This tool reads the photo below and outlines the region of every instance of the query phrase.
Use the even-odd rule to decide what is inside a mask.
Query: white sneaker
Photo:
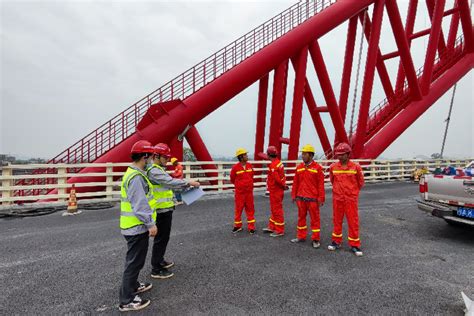
[[[120,304],[119,307],[119,311],[123,312],[128,311],[137,311],[146,308],[151,302],[150,300],[146,299],[147,300],[143,300],[137,295],[136,295],[133,300],[133,301],[129,303],[124,305]]]

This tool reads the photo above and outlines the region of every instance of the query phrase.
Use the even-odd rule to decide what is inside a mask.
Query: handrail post
[[[113,181],[113,177],[112,172],[113,174],[113,164],[111,163],[107,163],[106,170],[106,198],[111,199],[113,198],[113,186],[114,182]]]
[[[190,180],[191,178],[191,167],[188,163],[186,166],[185,164],[185,169],[184,173],[185,179]]]
[[[390,163],[391,165],[390,161],[388,161],[386,162],[387,176],[387,181],[390,181],[391,179],[391,170]]]
[[[223,164],[221,163],[217,165],[218,171],[218,192],[222,192],[223,190],[223,179],[224,177]]]
[[[1,203],[1,205],[10,205],[14,202],[7,200],[13,196],[13,189],[8,189],[10,190],[2,191],[2,198],[6,199],[6,201]],[[8,161],[7,165],[1,168],[2,173],[1,171],[2,176],[12,176],[13,172],[12,171],[11,165]],[[11,187],[13,183],[14,182],[10,179],[3,179],[1,183],[3,188],[7,187]]]
[[[58,177],[57,181],[58,187],[58,202],[66,201],[67,199],[60,196],[67,193],[67,187],[63,186],[63,185],[67,183],[67,175],[66,177],[67,172],[67,168],[65,167],[58,167],[57,170]]]

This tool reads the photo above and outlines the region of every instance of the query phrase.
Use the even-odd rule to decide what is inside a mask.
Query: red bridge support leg
[[[197,130],[193,125],[187,132],[185,136],[187,141],[189,144],[198,161],[213,161],[213,160]],[[205,170],[217,169],[216,165],[210,164],[200,166]],[[206,172],[206,177],[216,177],[219,175],[215,172]],[[217,184],[217,180],[212,180],[211,183],[213,184]]]

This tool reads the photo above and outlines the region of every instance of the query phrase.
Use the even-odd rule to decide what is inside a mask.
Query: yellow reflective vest
[[[166,188],[159,184],[152,183],[153,189],[153,194],[154,200],[151,205],[152,205],[152,210],[174,208],[173,196],[174,196],[172,189]],[[156,164],[154,164],[146,170],[148,175],[153,168],[158,168],[166,173],[163,167]]]
[[[154,210],[152,206],[154,201],[153,194],[153,186],[146,176],[139,171],[130,167],[126,171],[122,179],[121,188],[121,204],[120,229],[126,229],[145,224],[137,218],[133,212],[132,206],[128,198],[127,193],[128,187],[131,180],[136,176],[141,176],[145,180],[148,185],[149,189],[146,195],[149,204],[152,210]],[[156,213],[157,212],[153,211],[152,218],[156,221]]]

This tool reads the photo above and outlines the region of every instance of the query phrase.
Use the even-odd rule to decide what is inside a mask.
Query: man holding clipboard
[[[171,151],[168,145],[163,143],[159,143],[154,148],[153,165],[147,169],[147,177],[153,185],[153,194],[155,201],[154,209],[156,212],[156,223],[158,227],[158,233],[154,239],[152,253],[152,257],[151,261],[152,267],[151,278],[164,279],[172,277],[174,274],[168,269],[174,266],[174,262],[169,262],[164,259],[165,254],[170,235],[172,219],[172,214],[175,207],[173,199],[173,190],[183,190],[191,186],[196,188],[200,186],[199,182],[172,178],[165,170],[167,164],[171,157]]]

